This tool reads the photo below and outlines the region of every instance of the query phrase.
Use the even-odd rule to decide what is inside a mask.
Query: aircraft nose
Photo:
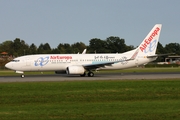
[[[5,63],[5,67],[9,69],[13,68],[12,67],[12,64],[11,63],[7,63],[6,65]]]

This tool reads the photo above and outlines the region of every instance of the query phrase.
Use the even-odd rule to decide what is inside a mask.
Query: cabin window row
[[[93,61],[91,62],[98,61],[121,61],[121,59],[110,59],[106,60],[100,59],[81,59],[80,62],[87,61]],[[61,62],[66,61],[68,60],[48,60],[48,62]],[[78,60],[70,60],[70,62],[78,62]],[[37,62],[43,62],[40,60],[36,61],[38,60],[34,61]],[[18,60],[14,61],[16,60],[12,60],[15,62],[18,62]]]

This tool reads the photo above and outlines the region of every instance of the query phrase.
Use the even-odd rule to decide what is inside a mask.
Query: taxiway
[[[76,81],[99,80],[146,80],[163,79],[176,79],[180,78],[180,73],[176,72],[178,73],[122,73],[109,73],[105,74],[99,73],[94,75],[96,76],[92,77],[81,77],[77,75],[68,75],[64,74],[42,75],[27,75],[23,78],[22,78],[19,76],[1,76],[0,78],[0,82],[32,82],[49,81]]]

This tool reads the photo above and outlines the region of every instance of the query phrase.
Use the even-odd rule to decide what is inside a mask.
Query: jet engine
[[[84,67],[79,65],[80,66],[70,66],[66,68],[66,73],[69,74],[78,74],[79,75],[84,74],[85,70]]]

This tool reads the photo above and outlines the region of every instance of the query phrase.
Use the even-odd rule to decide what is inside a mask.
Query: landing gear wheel
[[[24,78],[25,77],[23,73],[21,76],[21,78]]]
[[[94,75],[94,73],[93,72],[89,72],[88,75],[89,77],[93,77]]]
[[[81,77],[85,77],[86,76],[86,72],[83,72],[85,73],[80,75]]]

